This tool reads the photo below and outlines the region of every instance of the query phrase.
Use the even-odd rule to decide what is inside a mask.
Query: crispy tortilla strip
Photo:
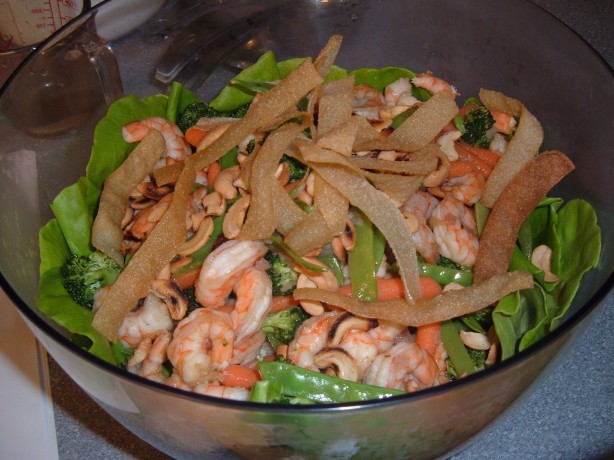
[[[346,122],[329,130],[326,134],[322,135],[317,139],[316,144],[319,147],[333,151],[349,158],[352,154],[352,147],[358,127],[351,119]],[[317,132],[321,135],[321,130]]]
[[[505,153],[496,164],[486,182],[483,193],[480,199],[480,203],[487,207],[491,208],[497,200],[499,195],[506,186],[518,173],[538,152],[543,140],[543,130],[538,120],[523,106],[518,127],[512,139],[509,143]]]
[[[285,237],[284,242],[300,255],[304,255],[313,249],[320,248],[327,243],[331,241],[335,234],[329,226],[321,210],[315,207],[314,210],[306,215],[301,221],[291,229]]]
[[[250,205],[245,222],[237,239],[242,240],[263,240],[267,238],[275,231],[276,223],[273,186],[277,183],[275,173],[282,156],[290,143],[300,134],[304,127],[296,124],[287,124],[272,132],[255,155],[251,168],[250,183],[256,186],[250,188],[252,196]]]
[[[307,215],[293,200],[285,189],[275,180],[272,191],[273,200],[276,223],[276,228],[282,235],[286,235]]]
[[[323,82],[322,78],[318,73],[310,59],[306,59],[293,71],[268,92],[259,99],[257,103],[252,104],[244,117],[238,122],[231,125],[225,133],[207,148],[194,154],[196,170],[200,170],[218,159],[237,145],[250,134],[262,127],[269,126],[278,117],[294,107],[311,90]]]
[[[516,117],[520,117],[522,113],[523,103],[513,98],[506,96],[500,92],[484,89],[480,89],[479,94],[479,98],[488,109],[492,111],[502,112],[510,114]]]
[[[370,173],[366,172],[366,177],[373,186],[387,195],[399,206],[410,198],[420,187],[425,176],[423,175],[413,175],[409,176],[393,174]]]
[[[238,122],[239,120],[238,118],[228,117],[202,117],[197,121],[195,126],[199,127],[206,131],[211,130],[221,125],[232,124]]]
[[[177,179],[183,168],[183,162],[178,162],[159,168],[155,169],[152,174],[154,180],[158,186],[160,186],[174,183]]]
[[[439,148],[436,144],[428,144],[427,146],[409,155],[406,160],[398,161],[382,160],[368,156],[352,156],[349,161],[355,166],[364,169],[401,174],[414,174],[427,175],[436,169],[438,164],[437,155]]]
[[[363,177],[357,174],[352,170],[338,164],[334,165],[314,163],[309,165],[325,180],[334,187],[348,199],[350,203],[362,211],[382,233],[390,246],[397,260],[401,277],[403,278],[406,298],[412,301],[420,297],[420,288],[418,278],[418,268],[416,251],[409,228],[403,216],[394,203],[383,193],[376,189]]]
[[[337,34],[332,36],[331,36],[327,43],[321,51],[315,61],[315,68],[323,78],[329,73],[333,66],[342,43],[343,38],[342,35]]]
[[[372,150],[369,148],[359,148],[375,142],[380,142],[382,136],[369,122],[366,118],[359,116],[353,116],[352,118],[354,123],[356,123],[358,127],[353,147],[353,150],[358,152]]]
[[[344,79],[327,83],[321,86],[321,93],[318,105],[318,141],[326,134],[332,130],[341,126],[348,122],[352,117],[352,98],[354,83],[354,78],[350,77]],[[351,129],[356,130],[357,126],[352,126]],[[352,147],[350,143],[350,153]]]
[[[387,320],[414,327],[446,320],[481,310],[496,302],[507,294],[533,287],[533,277],[529,272],[516,271],[495,276],[479,284],[475,284],[464,289],[447,291],[434,297],[418,299],[415,303],[410,303],[403,300],[366,302],[342,295],[337,292],[314,288],[298,288],[293,293],[293,297],[297,300],[315,300],[339,307],[359,316]]]
[[[151,130],[119,167],[106,178],[100,198],[99,208],[92,229],[92,243],[95,248],[107,254],[122,266],[124,265],[124,258],[120,250],[123,239],[121,224],[127,208],[130,194],[146,175],[150,173],[158,160],[162,157],[165,149],[165,139],[158,130]]]
[[[185,219],[189,197],[196,177],[192,162],[188,160],[177,181],[171,204],[161,219],[112,286],[99,309],[95,314],[93,320],[93,327],[103,334],[110,341],[116,341],[119,328],[126,314],[136,306],[139,299],[151,283],[177,253],[179,248],[186,238]]]
[[[437,135],[454,117],[458,112],[458,108],[452,96],[443,92],[435,95],[421,106],[387,137],[379,136],[378,138],[360,143],[356,142],[353,149],[357,151],[382,150],[396,150],[406,152],[414,152],[432,142]]]
[[[474,278],[476,282],[485,280],[495,275],[506,272],[508,267],[521,225],[536,206],[546,195],[548,191],[574,169],[573,163],[562,153],[558,151],[546,151],[533,158],[525,167],[505,188],[499,197],[490,213],[480,241],[480,245],[474,267]]]
[[[327,182],[320,177],[321,176],[314,171],[315,177],[314,207],[321,211],[333,235],[336,236],[342,233],[345,229],[349,205],[348,201],[337,189],[333,187]]]

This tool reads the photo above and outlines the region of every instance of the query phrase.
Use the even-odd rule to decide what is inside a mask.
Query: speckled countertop
[[[567,355],[553,364],[552,372],[534,385],[532,391],[526,395],[476,440],[452,458],[459,460],[488,458],[507,459],[589,459],[614,457],[614,384],[609,362],[614,356],[614,295],[610,294],[592,323]],[[50,370],[59,455],[59,459],[164,459],[168,457],[140,440],[109,416],[80,390],[51,359]],[[613,43],[614,3],[610,0],[535,0],[534,2],[550,12],[573,29],[601,54],[611,66],[614,61]]]

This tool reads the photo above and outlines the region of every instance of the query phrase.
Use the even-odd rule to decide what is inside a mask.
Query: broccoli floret
[[[268,251],[264,258],[268,262],[270,267],[266,270],[267,274],[271,278],[273,286],[273,295],[287,295],[295,289],[298,277],[298,273],[294,271],[286,260],[279,254],[272,251]]]
[[[200,118],[207,117],[226,117],[239,118],[243,117],[249,108],[249,104],[245,104],[230,112],[221,112],[211,107],[203,101],[195,101],[188,105],[179,116],[177,120],[177,125],[184,133],[189,128],[197,123]]]
[[[484,107],[479,107],[467,113],[464,122],[465,132],[462,134],[461,139],[470,144],[485,148],[489,147],[491,140],[487,135],[487,131],[491,129],[495,122],[489,110]]]
[[[270,344],[275,348],[280,345],[290,343],[294,338],[297,329],[306,319],[310,317],[301,307],[297,305],[278,312],[269,314],[265,319],[261,330],[265,333]]]
[[[299,180],[303,178],[307,172],[308,167],[299,161],[294,158],[284,154],[281,161],[287,164],[289,168],[289,175],[290,177],[289,182],[294,182]]]
[[[184,294],[185,294],[188,301],[188,305],[187,309],[186,316],[193,312],[195,310],[202,307],[202,305],[196,300],[195,293],[195,288],[196,287],[192,286],[183,290]]]
[[[94,252],[86,256],[71,256],[60,269],[64,287],[73,300],[80,305],[91,310],[96,292],[103,287],[110,285],[115,281],[121,271],[121,267],[115,261],[105,254],[100,252]]]
[[[477,350],[467,347],[466,346],[467,351],[472,362],[474,368],[476,372],[483,370],[486,368],[485,362],[488,355],[488,350]],[[448,357],[445,361],[446,367],[446,373],[448,378],[452,381],[456,380],[459,377],[454,367],[452,362]]]
[[[459,264],[458,264],[450,259],[441,256],[437,262],[437,265],[444,267],[453,269],[458,270],[462,270],[465,268]]]

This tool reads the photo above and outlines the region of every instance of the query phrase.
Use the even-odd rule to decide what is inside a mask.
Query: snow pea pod
[[[363,384],[345,380],[332,376],[309,370],[282,361],[272,361],[268,362],[260,362],[257,367],[264,381],[276,383],[258,386],[258,393],[266,399],[271,397],[270,390],[271,390],[289,400],[308,400],[323,403],[336,403],[362,401],[389,397],[404,394],[404,391]],[[258,394],[253,393],[251,401],[255,401]]]
[[[462,270],[425,263],[419,263],[419,272],[420,276],[428,277],[433,279],[443,286],[451,282],[455,282],[463,286],[470,286],[473,282],[473,273],[470,271]]]

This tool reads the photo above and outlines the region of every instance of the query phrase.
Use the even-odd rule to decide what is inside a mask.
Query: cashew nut
[[[437,156],[439,160],[439,166],[436,170],[432,172],[423,179],[423,185],[426,187],[435,187],[441,184],[447,176],[450,169],[450,161],[446,155],[442,152],[438,150]]]
[[[239,234],[245,221],[246,214],[251,202],[251,195],[245,195],[234,203],[227,212],[224,218],[222,229],[225,237],[229,239],[235,239]]]
[[[178,255],[185,256],[192,254],[204,246],[213,233],[213,221],[211,217],[206,217],[200,224],[197,232],[188,240],[179,247]]]
[[[459,139],[462,135],[459,130],[453,130],[445,133],[437,139],[437,143],[442,151],[450,161],[458,160],[458,154],[455,148],[455,141]]]
[[[236,165],[223,170],[218,174],[216,179],[213,185],[214,190],[226,199],[234,199],[237,195],[237,189],[233,184],[240,176],[240,169],[239,165]]]
[[[544,280],[547,282],[556,282],[560,280],[558,276],[552,273],[551,269],[552,249],[546,245],[538,245],[533,251],[531,255],[531,261],[533,264],[544,272]]]
[[[226,208],[226,204],[224,199],[220,193],[216,192],[213,192],[203,197],[201,203],[204,208],[207,215],[213,215],[217,216],[221,215],[225,212]]]
[[[459,335],[462,342],[468,347],[477,350],[490,350],[491,344],[487,336],[484,334],[476,332],[460,331]]]
[[[346,351],[340,348],[329,348],[321,351],[314,356],[314,363],[321,369],[329,369],[331,373],[343,379],[356,382],[358,379],[358,368],[352,357],[348,355]]]

